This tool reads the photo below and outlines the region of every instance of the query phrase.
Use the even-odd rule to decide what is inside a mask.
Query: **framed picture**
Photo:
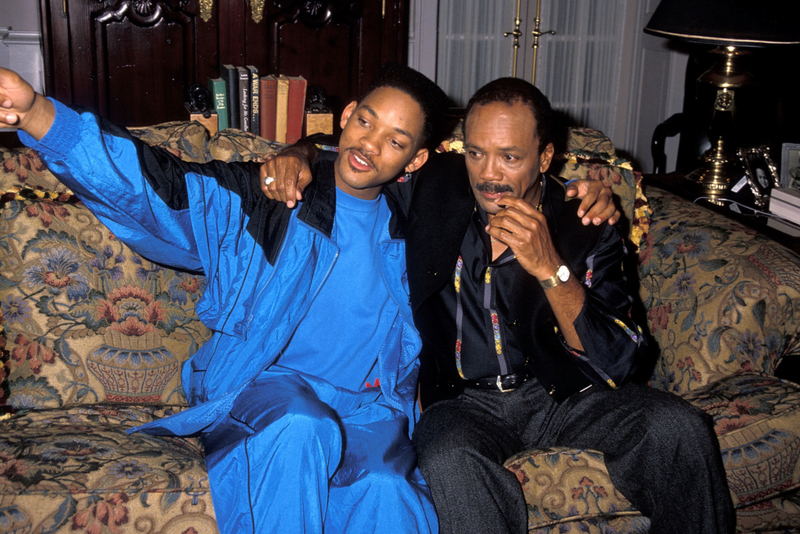
[[[800,190],[800,144],[794,143],[784,143],[782,146],[781,169],[780,178],[781,187]]]
[[[771,157],[769,148],[766,146],[759,146],[746,149],[739,149],[738,154],[743,163],[748,184],[755,198],[756,205],[761,208],[766,208],[768,203],[770,190],[774,187],[780,187],[781,183],[775,166]]]

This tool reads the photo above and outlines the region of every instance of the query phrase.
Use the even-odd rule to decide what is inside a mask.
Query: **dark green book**
[[[213,99],[214,107],[218,117],[218,129],[223,130],[229,128],[229,113],[226,86],[225,81],[221,78],[211,78],[209,77],[207,81],[207,85]]]

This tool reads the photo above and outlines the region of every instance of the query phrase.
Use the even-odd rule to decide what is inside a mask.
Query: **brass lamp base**
[[[702,157],[703,167],[689,174],[688,178],[698,183],[703,194],[712,198],[721,196],[730,188],[731,184],[736,184],[744,175],[744,169],[735,152],[727,149],[725,140],[731,136],[736,125],[736,94],[742,87],[753,83],[753,76],[741,68],[737,61],[739,57],[749,54],[749,52],[740,50],[733,46],[717,47],[712,53],[718,57],[713,67],[698,78],[698,85],[712,87],[715,93],[709,136],[712,146]]]
[[[689,174],[687,178],[696,182],[700,187],[702,193],[707,196],[716,197],[723,195],[730,187],[732,183],[737,183],[744,174],[744,169],[737,156],[726,151],[723,139],[719,138],[713,147],[702,156],[704,166]]]

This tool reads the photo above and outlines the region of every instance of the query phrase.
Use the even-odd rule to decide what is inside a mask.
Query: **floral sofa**
[[[210,335],[194,315],[194,306],[205,285],[201,275],[172,271],[136,255],[106,230],[65,187],[57,182],[32,150],[1,148],[0,189],[0,311],[2,315],[0,354],[0,534],[42,532],[203,534],[217,531],[199,440],[124,434],[125,429],[182,409],[187,405],[178,384],[179,366]],[[567,178],[587,176],[609,182],[619,197],[633,250],[638,250],[638,280],[649,327],[661,351],[650,384],[683,396],[714,416],[741,532],[793,532],[800,529],[800,386],[773,376],[782,359],[794,357],[800,320],[800,258],[779,245],[730,220],[656,189],[641,191],[640,176],[615,155],[612,143],[595,132],[573,129],[569,152],[562,156],[558,173]],[[529,504],[529,532],[646,532],[649,524],[612,486],[599,452],[550,449],[525,452],[508,460],[507,467],[518,476]],[[191,161],[256,159],[277,149],[273,143],[229,129],[210,137],[198,123],[172,123],[132,131],[147,142],[163,146]],[[455,135],[442,149],[460,150],[460,139]]]

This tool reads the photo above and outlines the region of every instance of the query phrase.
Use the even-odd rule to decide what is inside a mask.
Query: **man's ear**
[[[427,148],[423,148],[418,150],[416,154],[405,168],[405,171],[410,173],[415,171],[425,164],[429,156],[429,152]]]
[[[348,120],[357,106],[357,101],[353,101],[343,110],[340,122],[340,126],[343,130]]]
[[[542,173],[546,172],[549,168],[553,158],[554,154],[554,145],[550,142],[542,153],[540,157],[540,172]]]

